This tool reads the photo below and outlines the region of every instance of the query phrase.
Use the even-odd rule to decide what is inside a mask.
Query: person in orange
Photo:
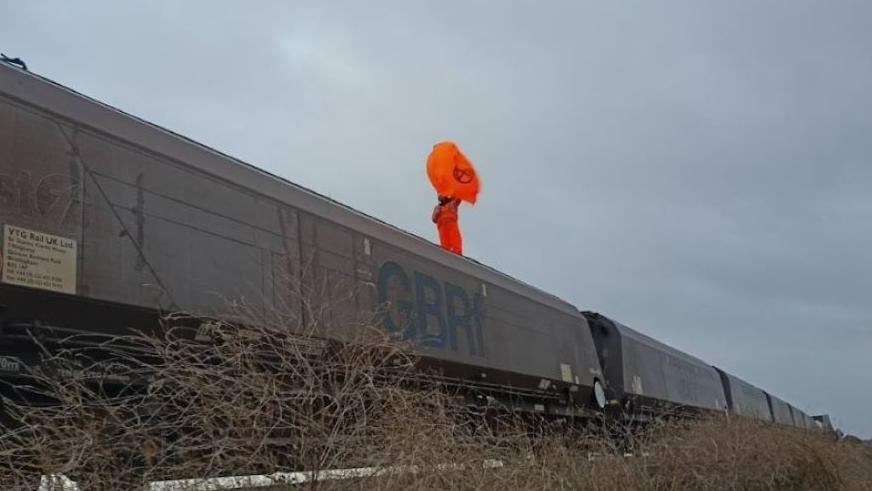
[[[446,196],[438,196],[439,203],[434,208],[432,216],[432,220],[437,226],[439,234],[441,246],[445,249],[460,255],[462,255],[462,239],[458,224],[458,210],[461,200]]]

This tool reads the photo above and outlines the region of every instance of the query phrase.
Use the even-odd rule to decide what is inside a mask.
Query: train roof
[[[9,97],[75,123],[109,135],[146,150],[228,182],[331,221],[369,236],[405,249],[442,265],[458,269],[490,283],[578,317],[578,311],[571,303],[468,257],[449,253],[427,240],[323,195],[195,141],[82,94],[49,79],[4,63],[0,63],[0,92]]]

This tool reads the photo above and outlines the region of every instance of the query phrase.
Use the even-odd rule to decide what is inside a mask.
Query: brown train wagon
[[[0,277],[0,378],[20,375],[23,364],[32,363],[20,333],[24,327],[55,333],[96,332],[110,334],[155,327],[160,311],[210,316],[225,309],[227,299],[242,299],[260,312],[302,308],[292,295],[301,285],[311,287],[345,285],[354,294],[327,310],[333,326],[386,307],[378,322],[417,344],[424,358],[449,378],[495,395],[510,389],[534,410],[564,414],[594,410],[594,386],[601,384],[602,373],[587,322],[573,305],[470,259],[451,254],[422,239],[288,181],[82,95],[29,72],[0,63],[0,222],[4,268]]]

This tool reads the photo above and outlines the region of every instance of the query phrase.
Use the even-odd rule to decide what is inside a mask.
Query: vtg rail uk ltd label
[[[4,228],[4,238],[2,256],[2,282],[12,284],[71,294],[76,294],[77,260],[77,244],[75,240],[35,231],[6,224]]]

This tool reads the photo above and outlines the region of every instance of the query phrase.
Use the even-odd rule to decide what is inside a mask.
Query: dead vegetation
[[[10,399],[4,402],[12,420],[0,440],[0,489],[31,489],[37,475],[65,475],[77,481],[81,489],[136,489],[158,480],[304,471],[315,477],[320,470],[368,467],[368,475],[336,480],[311,480],[296,486],[314,489],[591,489],[733,490],[748,489],[872,489],[872,453],[867,447],[838,441],[827,435],[721,416],[653,424],[633,431],[603,422],[543,422],[505,411],[470,409],[451,393],[420,375],[412,348],[363,323],[344,323],[339,341],[327,341],[314,334],[324,331],[324,315],[307,305],[304,316],[265,315],[236,304],[222,322],[182,316],[168,316],[160,333],[138,334],[103,340],[98,348],[44,348],[44,363],[32,373],[28,394],[40,397],[40,405],[21,405]],[[274,489],[289,488],[278,481]]]

